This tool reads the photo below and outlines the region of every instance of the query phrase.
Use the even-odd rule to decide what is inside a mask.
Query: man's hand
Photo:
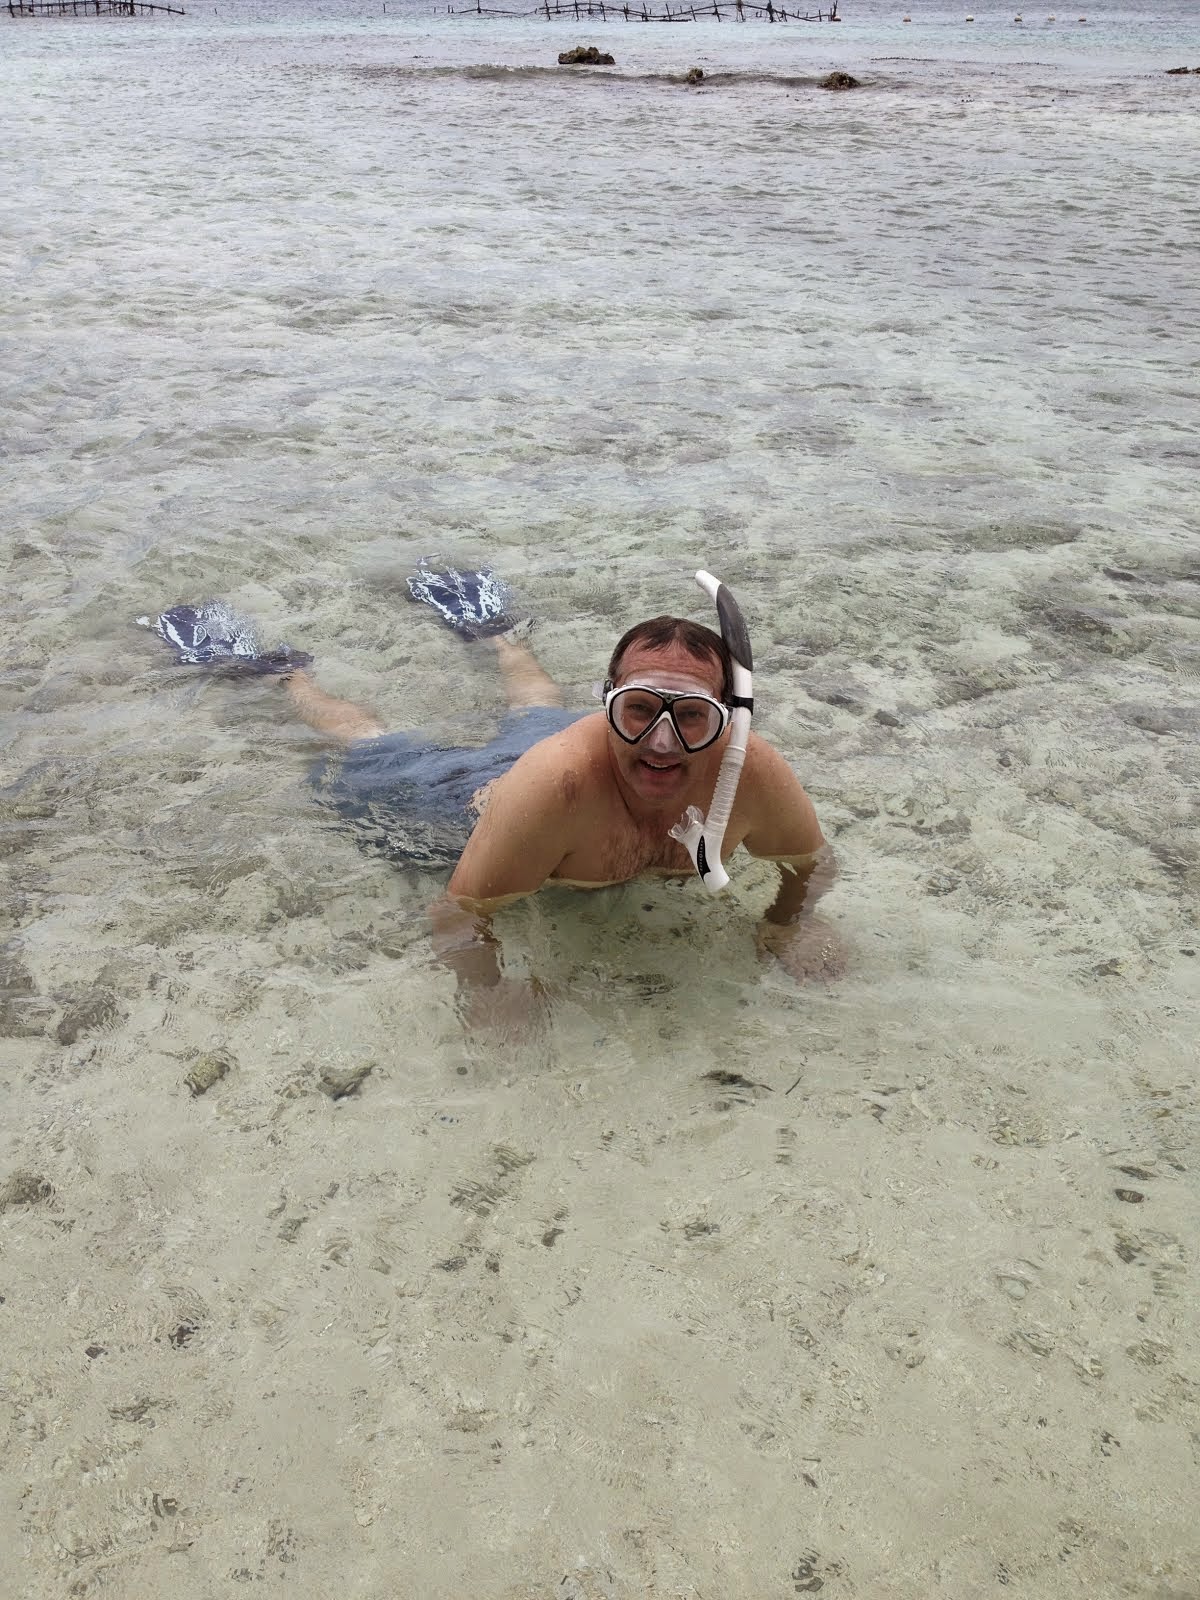
[[[758,922],[755,938],[756,947],[761,958],[775,957],[793,979],[799,982],[823,981],[829,982],[843,975],[849,963],[849,952],[834,926],[822,917],[810,914],[794,922],[784,924],[765,920]]]
[[[481,903],[462,902],[447,895],[429,907],[434,947],[439,960],[455,973],[458,987],[457,1011],[467,1028],[487,1030],[495,1037],[526,1040],[545,1026],[548,1014],[548,993],[536,978],[524,980],[504,976],[499,942],[492,930],[490,918]]]
[[[499,982],[490,986],[464,989],[459,996],[459,1011],[465,1024],[472,1029],[484,1030],[502,1039],[521,1042],[542,1031],[547,1023],[549,1011],[548,994],[536,979],[521,979],[501,977]]]

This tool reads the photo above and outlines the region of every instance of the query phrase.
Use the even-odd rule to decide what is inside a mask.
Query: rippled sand
[[[225,25],[223,14],[178,26],[20,29],[0,75],[14,112],[7,230],[16,268],[4,308],[0,841],[0,1370],[5,1594],[224,1596],[269,1580],[303,1596],[593,1600],[623,1596],[953,1600],[996,1592],[1192,1600],[1200,1567],[1197,1283],[1197,734],[1200,729],[1195,80],[1161,77],[1196,31],[1133,59],[977,52],[956,34],[905,34],[936,60],[891,60],[899,30],[609,30],[612,77],[540,71],[562,30],[417,20]],[[749,929],[773,891],[768,870],[745,861],[727,901],[673,885],[543,895],[503,917],[507,959],[555,993],[547,1036],[518,1045],[464,1037],[423,923],[439,881],[379,861],[315,805],[306,776],[323,747],[284,717],[277,683],[221,684],[170,666],[136,614],[218,593],[316,657],[325,687],[372,703],[391,724],[483,739],[501,703],[486,664],[403,600],[402,576],[424,552],[494,560],[536,617],[539,654],[583,706],[619,631],[643,614],[693,606],[687,574],[708,564],[736,589],[752,626],[763,724],[808,784],[844,869],[827,908],[855,952],[843,982],[807,992],[755,959]],[[853,96],[815,89],[831,65],[864,79]]]

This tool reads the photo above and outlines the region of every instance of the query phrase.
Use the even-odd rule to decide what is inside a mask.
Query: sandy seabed
[[[503,919],[509,960],[542,976],[557,997],[548,1034],[518,1045],[464,1038],[420,917],[436,880],[406,877],[316,821],[293,762],[268,829],[252,771],[223,776],[163,737],[137,785],[67,793],[65,772],[45,765],[5,791],[8,838],[21,837],[4,970],[5,1157],[1,1205],[7,1559],[11,1594],[218,1595],[266,1580],[310,1596],[963,1595],[1010,1585],[1041,1595],[1193,1596],[1196,1565],[1195,1077],[1189,1048],[1196,998],[1188,834],[1129,838],[1195,756],[1160,708],[1157,734],[1114,716],[1107,738],[1072,742],[1070,720],[1105,685],[1119,699],[1120,661],[1063,681],[1053,728],[1013,687],[933,706],[915,669],[884,723],[864,675],[853,707],[822,699],[819,658],[795,680],[831,765],[812,786],[846,872],[827,904],[855,951],[846,979],[811,991],[756,965],[746,929],[771,892],[767,868],[747,864],[730,903],[708,904],[692,888],[635,885],[596,899],[551,892]],[[171,851],[145,841],[146,806],[173,807]],[[262,832],[248,852],[235,801],[242,790]],[[1110,779],[1137,771],[1138,799],[1121,810]],[[98,856],[74,833],[86,814],[108,842]],[[264,717],[278,689],[251,687]]]

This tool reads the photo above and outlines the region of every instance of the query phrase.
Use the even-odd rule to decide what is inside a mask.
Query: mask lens
[[[720,709],[712,700],[698,696],[683,696],[675,700],[673,707],[674,719],[683,744],[688,750],[695,750],[712,742],[720,731],[722,721]]]
[[[620,691],[612,697],[610,704],[610,718],[614,727],[620,735],[631,742],[641,738],[665,707],[662,697],[648,690],[634,687]]]

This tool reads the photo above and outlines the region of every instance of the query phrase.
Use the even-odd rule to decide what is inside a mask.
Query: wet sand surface
[[[21,38],[3,73],[25,140],[9,220],[18,272],[5,311],[0,968],[0,1587],[15,1596],[225,1596],[266,1583],[305,1596],[926,1599],[1012,1593],[1195,1600],[1199,1573],[1200,1339],[1196,1312],[1200,563],[1196,506],[1195,92],[1163,66],[993,55],[886,63],[891,34],[620,35],[618,76],[598,83],[533,70],[564,33],[253,21]],[[495,563],[535,617],[538,654],[580,708],[630,621],[694,604],[688,574],[708,565],[739,594],[755,644],[761,727],[801,773],[843,866],[824,908],[854,952],[845,979],[805,990],[754,956],[752,925],[774,893],[770,869],[743,859],[727,898],[655,881],[597,895],[551,890],[499,919],[509,970],[538,976],[554,997],[547,1030],[523,1041],[465,1036],[424,920],[442,877],[396,868],[316,804],[308,777],[324,746],[287,718],[278,682],[227,683],[175,668],[135,616],[216,593],[316,657],[320,681],[401,726],[482,742],[503,704],[490,664],[404,600],[403,575],[426,553]],[[727,84],[691,93],[676,73],[735,57]],[[835,65],[868,80],[861,95],[821,95],[814,78]]]

